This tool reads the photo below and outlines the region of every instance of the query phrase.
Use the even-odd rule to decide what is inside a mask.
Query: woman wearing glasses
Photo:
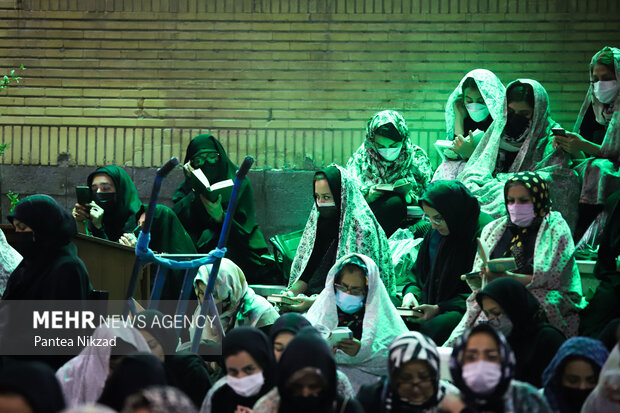
[[[335,359],[339,369],[347,375],[353,387],[357,391],[361,385],[373,382],[386,373],[386,358],[388,354],[388,347],[395,337],[408,330],[397,313],[379,276],[379,269],[373,260],[363,254],[350,254],[339,259],[329,272],[324,288],[308,312],[306,317],[314,326],[331,332],[338,327],[348,327],[352,333],[352,337],[343,339],[334,344]]]
[[[389,348],[388,367],[389,375],[373,384],[362,386],[357,396],[366,413],[380,412],[401,413],[415,412],[420,413],[433,413],[447,410],[446,406],[442,406],[442,402],[446,394],[455,394],[457,398],[460,393],[458,389],[450,383],[440,380],[440,359],[436,344],[429,338],[418,332],[407,332],[397,337]]]
[[[204,134],[194,137],[187,148],[184,167],[186,178],[173,195],[174,210],[193,241],[199,253],[207,253],[216,247],[229,199],[222,199],[221,194],[215,202],[211,202],[205,197],[194,192],[189,177],[193,170],[200,168],[211,184],[234,178],[238,167],[228,157],[220,142],[213,135]],[[268,253],[267,245],[255,219],[253,194],[250,182],[246,177],[243,182],[238,195],[238,202],[230,232],[226,256],[241,268],[248,278],[248,283],[269,283],[280,279],[275,268],[267,263],[261,256]]]
[[[403,307],[411,307],[419,313],[418,317],[411,317],[406,320],[410,329],[419,331],[441,344],[447,339],[452,331],[458,324],[466,310],[466,300],[470,292],[466,282],[461,280],[460,276],[471,271],[476,251],[476,239],[485,225],[492,220],[490,216],[480,212],[480,207],[477,200],[462,183],[455,181],[436,181],[431,183],[419,201],[432,228],[425,236],[420,248],[410,283],[406,285],[403,291]]]

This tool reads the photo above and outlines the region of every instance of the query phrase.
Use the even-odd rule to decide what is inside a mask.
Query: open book
[[[412,182],[405,182],[397,185],[389,184],[377,184],[375,187],[376,190],[386,192],[395,192],[399,194],[404,195],[411,191],[413,188]]]
[[[349,339],[353,338],[353,334],[349,327],[337,327],[333,330],[332,330],[326,338],[328,342],[331,346],[336,346],[341,340],[345,339]]]
[[[442,161],[451,160],[455,160],[459,159],[459,155],[453,150],[453,140],[437,140],[434,145],[435,148],[441,157]],[[472,132],[472,134],[474,147],[476,147],[484,135],[484,132],[478,129]],[[469,140],[469,136],[468,133],[465,137],[465,139]]]
[[[491,272],[495,272],[500,273],[513,270],[517,268],[516,263],[514,257],[498,258],[489,260],[490,253],[485,247],[479,238],[477,239],[478,245],[478,253],[483,261],[483,265],[487,267]]]
[[[201,169],[195,169],[190,176],[190,181],[193,189],[207,198],[210,202],[215,202],[220,194],[222,195],[222,203],[229,202],[231,196],[234,183],[232,179],[230,179],[211,184]]]
[[[299,298],[298,300],[297,297],[291,297],[287,295],[281,294],[275,294],[267,296],[267,301],[276,304],[295,305],[300,304]]]

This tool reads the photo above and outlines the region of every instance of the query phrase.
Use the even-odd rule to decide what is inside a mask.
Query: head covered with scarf
[[[141,409],[145,409],[150,413],[197,413],[197,409],[189,398],[181,391],[174,387],[168,386],[152,386],[142,390],[128,398],[125,405],[124,413],[133,413]]]
[[[574,337],[564,342],[550,363],[546,368],[542,377],[544,392],[546,398],[552,409],[564,412],[572,411],[579,411],[587,396],[593,389],[586,389],[567,387],[562,386],[562,378],[564,370],[569,362],[573,360],[583,360],[589,363],[597,376],[609,355],[607,348],[598,340],[587,337]]]
[[[33,233],[21,232],[22,236],[29,241],[16,244],[16,249],[27,261],[48,254],[69,243],[77,233],[77,227],[73,218],[58,202],[48,195],[32,195],[21,200],[7,218],[13,224],[15,218],[32,229]]]
[[[132,231],[136,225],[136,214],[141,210],[142,206],[137,190],[133,181],[126,171],[121,167],[114,165],[109,165],[97,169],[87,177],[87,184],[90,188],[96,175],[104,174],[111,178],[114,184],[116,190],[115,194],[107,193],[94,193],[93,197],[96,203],[104,209],[103,224],[103,228],[108,239],[115,241],[118,240],[123,233]]]
[[[479,324],[461,335],[454,346],[450,360],[450,371],[454,383],[459,389],[467,405],[479,410],[493,410],[502,409],[504,395],[508,390],[513,377],[516,363],[515,357],[511,349],[504,336],[488,324]],[[463,376],[463,370],[465,359],[465,355],[469,339],[476,334],[487,334],[492,337],[498,348],[500,370],[501,374],[497,383],[490,393],[479,393],[469,387]]]
[[[277,385],[280,398],[279,412],[283,413],[304,412],[332,412],[337,398],[337,378],[336,365],[331,351],[323,337],[314,329],[314,328],[308,327],[301,330],[291,341],[284,351],[277,367]],[[324,385],[318,395],[305,397],[294,392],[293,380],[299,376],[301,370],[317,376]]]
[[[202,134],[193,138],[187,148],[184,163],[191,162],[193,168],[200,168],[205,174],[209,181],[214,183],[223,180],[233,178],[238,167],[231,161],[222,145],[213,135],[207,134]],[[210,156],[215,162],[211,162],[200,159],[206,156]],[[216,158],[215,154],[219,155]]]
[[[329,180],[331,176],[337,176],[335,171],[339,172],[340,182],[340,197],[337,196],[337,184],[329,186],[334,194],[336,206],[339,207],[337,245],[336,258],[338,259],[349,253],[358,252],[371,258],[379,266],[381,277],[389,294],[395,293],[394,276],[393,266],[388,243],[384,232],[362,195],[357,184],[342,167],[333,164],[323,170]],[[319,218],[319,212],[315,201],[311,210],[291,268],[289,287],[293,285],[301,276],[311,256],[315,243]]]
[[[454,104],[457,99],[462,99],[465,93],[464,85],[468,79],[472,79],[478,89],[493,120],[500,119],[502,115],[502,107],[505,96],[505,88],[498,77],[492,72],[486,69],[474,69],[466,74],[459,83],[448,99],[445,109],[445,114],[447,139],[452,140],[455,132],[455,117]]]
[[[425,152],[411,141],[408,128],[404,119],[398,112],[391,110],[385,110],[375,114],[367,123],[365,141],[356,151],[347,163],[347,169],[354,179],[358,181],[362,194],[366,195],[372,185],[385,183],[390,184],[400,179],[404,179],[413,184],[413,192],[416,199],[420,195],[432,177],[432,170],[429,159]],[[402,144],[400,151],[396,159],[391,161],[385,159],[379,152],[376,145],[376,135],[380,135]]]
[[[32,412],[41,413],[55,413],[65,409],[65,400],[60,385],[54,374],[54,371],[47,365],[37,362],[14,362],[3,367],[0,371],[0,397],[15,395],[20,396],[30,408]]]
[[[352,259],[363,261],[367,278],[367,292],[365,298],[361,346],[357,355],[352,357],[340,352],[335,355],[336,363],[354,367],[370,374],[381,375],[385,373],[386,366],[384,358],[387,354],[389,345],[395,337],[408,330],[391,302],[384,285],[379,276],[379,269],[373,260],[363,254],[348,254],[339,259],[329,272],[325,283],[325,287],[309,310],[306,316],[313,326],[320,326],[331,331],[338,326],[339,318],[334,284],[336,277],[345,265],[351,263]]]
[[[438,406],[446,393],[446,386],[439,380],[440,370],[440,359],[435,342],[430,338],[418,332],[410,331],[400,335],[390,344],[388,359],[388,376],[385,382],[382,397],[384,408],[386,413],[390,412],[394,406],[403,405],[406,407],[405,411],[418,412],[423,412]],[[398,391],[400,384],[397,379],[398,371],[406,364],[415,361],[421,361],[425,363],[431,372],[431,383],[433,387],[433,393],[428,400],[420,404],[414,404],[404,400],[399,397]]]

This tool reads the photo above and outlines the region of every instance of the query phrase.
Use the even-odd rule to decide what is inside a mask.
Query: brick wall
[[[522,76],[539,80],[549,91],[553,117],[567,128],[571,128],[587,87],[587,65],[593,53],[605,45],[620,45],[620,2],[597,0],[582,1],[448,0],[76,0],[0,0],[0,72],[25,65],[20,85],[0,92],[0,141],[10,144],[1,162],[5,164],[90,166],[113,163],[132,167],[157,166],[171,156],[182,156],[191,137],[203,131],[213,133],[221,139],[235,161],[250,153],[257,158],[256,167],[312,169],[333,161],[343,164],[361,142],[366,121],[374,112],[388,108],[400,111],[408,122],[414,141],[428,150],[434,140],[443,136],[443,107],[450,92],[466,72],[479,66],[492,70],[506,83]]]

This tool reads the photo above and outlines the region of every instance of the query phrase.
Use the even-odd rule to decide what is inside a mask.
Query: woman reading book
[[[406,206],[415,204],[432,176],[432,169],[429,158],[423,149],[412,143],[405,120],[397,111],[385,110],[374,115],[368,122],[366,128],[366,139],[349,160],[346,167],[350,175],[357,180],[363,195],[388,237],[397,229],[407,213]]]
[[[196,180],[192,178],[192,171],[200,169],[211,184],[234,178],[238,167],[230,160],[220,142],[213,135],[203,134],[195,137],[188,146],[184,163],[185,180],[177,189],[173,196],[174,210],[200,253],[207,253],[216,247],[227,207],[230,200],[219,194],[212,202],[196,188]],[[253,194],[250,182],[246,177],[239,190],[237,207],[231,227],[230,237],[227,244],[226,257],[238,264],[247,276],[249,284],[257,283],[267,284],[281,281],[276,269],[261,256],[269,253],[262,233],[255,219]]]
[[[480,271],[480,277],[467,279],[473,293],[467,298],[467,312],[445,345],[449,345],[455,341],[464,329],[486,319],[476,299],[476,295],[483,286],[495,279],[508,276],[513,277],[525,286],[541,304],[550,323],[559,329],[569,337],[576,336],[579,322],[578,312],[587,305],[582,294],[581,280],[574,257],[574,245],[570,231],[561,213],[551,210],[548,184],[538,174],[531,172],[522,172],[516,174],[506,182],[504,192],[505,205],[509,216],[497,219],[486,226],[481,234],[480,242],[483,249],[489,251],[491,259],[507,257],[514,257],[516,269],[500,273],[491,272],[484,264],[479,252],[474,262],[473,271]]]
[[[387,374],[387,364],[388,348],[393,339],[407,329],[390,300],[385,288],[379,277],[379,269],[373,260],[363,254],[350,254],[340,258],[331,269],[325,282],[325,287],[305,316],[317,328],[332,331],[338,327],[348,327],[353,337],[343,339],[333,344],[336,350],[335,359],[339,369],[347,375],[355,391],[362,385],[374,382],[381,376]]]
[[[306,312],[314,301],[314,297],[305,297],[320,293],[323,289],[328,272],[337,260],[345,255],[356,252],[367,255],[376,262],[380,269],[381,278],[389,295],[395,295],[394,272],[388,243],[384,232],[361,194],[355,181],[339,166],[331,165],[315,174],[313,186],[315,200],[292,265],[287,295],[295,297],[299,304],[280,307],[285,311]]]

